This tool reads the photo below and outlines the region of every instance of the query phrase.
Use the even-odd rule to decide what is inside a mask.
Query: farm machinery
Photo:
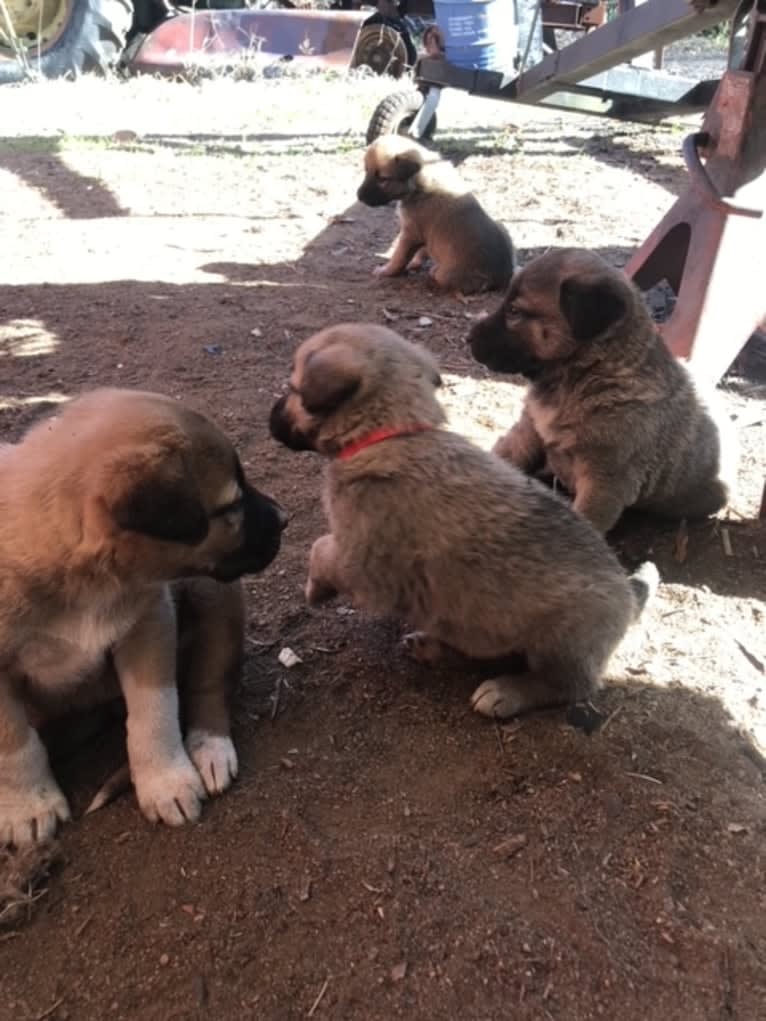
[[[534,0],[516,0],[516,43],[502,68],[460,66],[450,59],[450,47],[442,41],[416,63],[411,86],[385,97],[374,112],[367,128],[368,142],[383,133],[402,133],[421,140],[434,135],[438,102],[445,88],[493,99],[629,120],[655,122],[674,115],[703,114],[702,128],[686,136],[682,149],[688,173],[687,188],[624,268],[644,291],[665,281],[677,297],[672,313],[660,331],[675,355],[693,361],[700,374],[716,380],[726,371],[759,326],[766,329],[766,297],[762,283],[766,233],[766,0],[616,0],[611,17],[601,17],[603,5],[581,5],[577,24],[556,26],[580,29],[576,38],[560,48],[550,34],[553,5]],[[699,81],[664,72],[659,66],[663,47],[725,21],[729,22],[728,64],[721,77]],[[647,68],[646,54],[654,57]]]

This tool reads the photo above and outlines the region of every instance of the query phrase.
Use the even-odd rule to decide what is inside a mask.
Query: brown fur
[[[513,271],[514,253],[510,237],[503,225],[491,219],[448,161],[410,139],[396,135],[385,135],[373,142],[364,153],[365,178],[358,190],[358,199],[371,207],[397,201],[400,226],[388,263],[376,270],[376,275],[395,276],[410,268],[418,268],[428,255],[435,264],[430,273],[431,282],[442,289],[464,293],[505,288]]]
[[[275,404],[271,418],[272,435],[293,449],[313,449],[329,457],[322,494],[330,531],[313,543],[305,594],[312,605],[341,592],[370,612],[402,618],[418,629],[407,641],[417,658],[433,659],[446,645],[472,658],[491,662],[524,652],[529,671],[513,678],[503,674],[483,683],[473,696],[474,709],[487,715],[508,716],[531,708],[586,698],[595,687],[611,654],[656,583],[656,571],[648,564],[641,577],[628,578],[601,536],[554,494],[500,459],[441,427],[445,416],[436,396],[440,373],[432,355],[381,326],[345,323],[317,333],[297,348],[288,394]],[[359,443],[384,428],[402,433],[359,448]]]
[[[521,419],[495,446],[495,452],[528,473],[543,469],[556,476],[574,496],[574,508],[605,533],[616,523],[625,508],[634,507],[666,516],[695,518],[717,513],[728,501],[735,470],[735,441],[725,417],[713,409],[711,394],[703,397],[687,368],[670,354],[656,330],[636,286],[597,255],[575,248],[540,255],[515,275],[501,307],[473,327],[469,339],[475,357],[493,370],[523,374],[531,381]]]
[[[148,817],[174,823],[197,817],[203,796],[226,788],[236,772],[236,759],[230,739],[226,689],[240,666],[244,628],[243,597],[238,577],[264,568],[277,553],[284,517],[277,505],[248,485],[231,444],[211,422],[167,397],[134,391],[104,390],[88,394],[32,428],[17,446],[6,446],[0,455],[0,843],[21,844],[50,835],[69,809],[49,770],[44,750],[33,727],[78,706],[86,707],[122,692],[128,707],[128,750],[139,803]],[[187,746],[182,745],[176,689],[178,666],[182,668]]]

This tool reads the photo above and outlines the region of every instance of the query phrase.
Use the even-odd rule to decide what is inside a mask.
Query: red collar
[[[415,424],[410,426],[398,427],[382,427],[371,432],[350,443],[338,451],[336,457],[341,460],[349,459],[367,447],[374,445],[388,439],[400,436],[407,436],[436,428],[431,424]]]

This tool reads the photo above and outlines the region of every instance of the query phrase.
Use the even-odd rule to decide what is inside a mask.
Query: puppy
[[[477,660],[503,660],[523,651],[529,670],[515,677],[502,673],[484,683],[473,693],[472,706],[481,714],[505,717],[538,707],[585,699],[595,688],[612,652],[637,616],[657,581],[653,565],[646,565],[641,576],[627,577],[601,535],[549,490],[492,454],[441,428],[445,416],[435,394],[441,379],[432,355],[385,328],[367,324],[340,324],[317,333],[297,348],[288,392],[271,409],[272,435],[293,450],[317,450],[329,459],[322,493],[330,531],[313,543],[305,592],[310,605],[343,592],[365,611],[408,619],[418,630],[405,640],[416,658],[433,661],[446,646]]]
[[[574,508],[603,533],[612,528],[628,506],[675,518],[699,518],[716,513],[727,504],[736,468],[736,447],[728,421],[700,395],[687,368],[670,354],[655,328],[638,290],[625,276],[592,252],[567,248],[537,257],[515,275],[502,305],[487,318],[476,323],[468,337],[474,357],[494,371],[522,374],[531,381],[521,419],[495,444],[495,452],[528,474],[544,467],[574,496]]]
[[[247,484],[235,451],[222,433],[206,418],[163,396],[135,391],[97,390],[65,406],[61,413],[34,426],[17,446],[5,446],[0,454],[0,843],[19,845],[48,838],[69,814],[67,801],[50,770],[46,751],[33,724],[40,724],[76,705],[103,700],[121,691],[127,706],[127,735],[130,770],[141,809],[148,818],[173,825],[198,818],[204,797],[228,788],[238,768],[230,733],[225,689],[240,668],[245,614],[239,576],[266,568],[278,551],[285,517],[279,506]],[[180,664],[186,739],[182,740],[177,679]]]
[[[506,288],[514,267],[514,251],[510,237],[504,226],[490,218],[474,195],[469,191],[455,168],[437,154],[402,136],[386,134],[373,142],[364,153],[365,177],[357,192],[358,200],[374,208],[397,200],[400,230],[388,262],[374,272],[379,276],[394,276],[421,265],[427,254],[435,263],[429,275],[433,285],[447,290],[465,293]]]

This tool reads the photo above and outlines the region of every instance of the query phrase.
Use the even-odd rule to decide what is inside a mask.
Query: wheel
[[[395,29],[385,24],[373,24],[363,26],[358,35],[354,51],[352,67],[368,66],[375,74],[381,75],[385,74],[398,79],[403,75],[408,63],[406,46],[401,34]]]
[[[22,81],[34,74],[49,78],[74,77],[91,70],[103,72],[116,63],[132,23],[133,7],[131,0],[4,0],[9,19],[0,16],[0,84]]]
[[[391,94],[380,102],[373,113],[368,126],[366,138],[368,144],[384,134],[395,134],[406,135],[424,101],[423,95],[415,89],[405,89]],[[436,114],[432,115],[421,137],[422,141],[431,139],[436,129]]]

